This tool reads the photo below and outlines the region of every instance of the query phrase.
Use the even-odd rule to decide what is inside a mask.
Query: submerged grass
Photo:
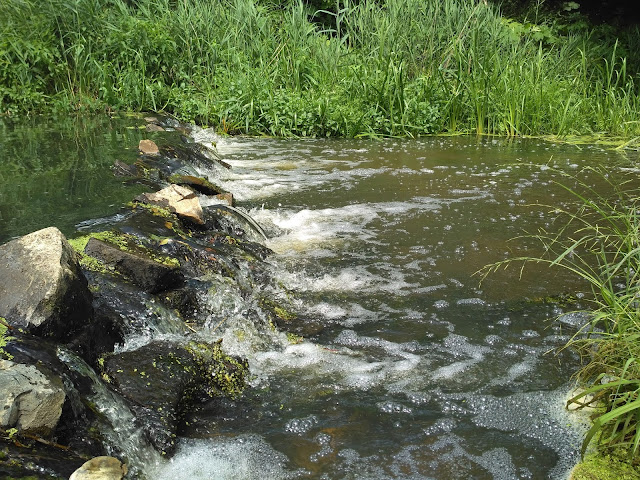
[[[566,346],[575,349],[584,361],[576,377],[583,390],[568,402],[580,408],[590,405],[600,405],[592,417],[593,423],[584,440],[582,447],[583,454],[593,440],[603,449],[625,449],[634,461],[640,460],[640,190],[632,178],[622,181],[605,172],[587,169],[590,174],[596,173],[604,183],[608,192],[605,196],[585,181],[565,175],[566,182],[560,184],[578,200],[580,206],[575,210],[552,208],[558,215],[559,228],[551,232],[542,230],[533,236],[543,248],[544,254],[538,257],[512,258],[486,267],[483,273],[487,274],[515,263],[544,263],[567,270],[584,280],[591,288],[590,321],[577,332]]]
[[[502,17],[496,8],[478,0],[365,0],[354,3],[338,0],[333,11],[312,11],[302,2],[277,3],[257,0],[228,0],[214,3],[204,0],[55,0],[42,2],[16,0],[0,3],[0,111],[14,114],[49,110],[94,111],[103,109],[166,110],[186,119],[214,125],[222,132],[290,136],[347,136],[390,135],[413,136],[443,132],[511,135],[570,135],[602,132],[627,138],[640,135],[640,112],[633,72],[628,72],[626,54],[632,47],[593,40],[590,31],[561,35],[545,24],[522,23]]]

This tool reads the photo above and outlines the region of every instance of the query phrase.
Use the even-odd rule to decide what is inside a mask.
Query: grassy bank
[[[494,7],[476,0],[364,0],[356,4],[339,2],[333,13],[313,12],[297,1],[284,4],[255,0],[210,1],[206,0],[14,0],[0,3],[0,112],[20,114],[45,111],[166,110],[183,118],[217,126],[223,132],[291,136],[419,135],[444,132],[510,135],[576,135],[598,133],[629,138],[640,135],[640,111],[634,77],[627,67],[626,53],[640,50],[627,39],[617,44],[613,38],[598,39],[586,28],[570,35],[562,29],[504,19]]]

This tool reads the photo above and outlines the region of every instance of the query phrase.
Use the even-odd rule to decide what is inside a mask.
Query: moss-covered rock
[[[131,403],[141,427],[145,430],[152,444],[161,452],[171,453],[175,446],[175,440],[180,424],[185,416],[198,404],[212,397],[221,395],[233,398],[239,396],[244,389],[247,369],[246,361],[223,354],[219,344],[210,344],[202,342],[192,342],[182,345],[165,342],[153,342],[136,350],[107,356],[102,363],[104,376],[119,393]]]
[[[198,192],[203,194],[212,196],[220,194],[227,193],[224,189],[214,184],[204,177],[176,173],[169,176],[168,181],[171,183],[192,188]]]

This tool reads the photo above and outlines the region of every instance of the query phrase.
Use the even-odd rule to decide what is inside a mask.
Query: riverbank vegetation
[[[468,133],[510,135],[570,135],[603,134],[631,139],[640,136],[640,111],[637,93],[637,59],[630,56],[640,51],[638,32],[612,34],[612,29],[593,29],[584,23],[546,22],[536,17],[515,19],[503,17],[496,6],[475,0],[388,0],[338,1],[328,10],[318,10],[303,3],[268,0],[230,0],[219,2],[200,0],[17,0],[0,4],[0,112],[11,115],[41,112],[80,112],[114,110],[163,110],[188,120],[216,126],[222,133],[291,136],[413,136],[436,133]]]
[[[594,409],[591,427],[587,433],[582,446],[583,456],[589,446],[597,446],[601,455],[591,456],[588,464],[580,468],[589,470],[589,466],[613,461],[628,466],[640,464],[640,206],[640,194],[636,180],[630,176],[626,178],[592,169],[588,169],[578,177],[564,175],[563,187],[575,197],[579,204],[578,209],[549,207],[557,216],[555,230],[542,230],[532,236],[541,246],[544,253],[541,257],[512,258],[486,267],[485,274],[516,263],[541,263],[564,269],[581,278],[590,290],[588,315],[589,321],[576,332],[566,346],[577,351],[584,362],[575,376],[579,387],[578,393],[568,401],[568,407],[581,409],[587,407]],[[594,176],[600,185],[595,189],[592,183]]]

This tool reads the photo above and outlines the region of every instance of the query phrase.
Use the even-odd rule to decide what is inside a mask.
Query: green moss
[[[242,394],[246,385],[246,376],[248,372],[248,366],[245,360],[238,359],[225,354],[222,350],[219,344],[212,345],[205,343],[192,341],[187,344],[186,348],[194,357],[198,366],[204,373],[203,377],[209,380],[205,388],[208,395],[213,396],[223,395],[232,398],[236,398]]]
[[[163,218],[167,220],[165,226],[183,238],[187,238],[191,236],[190,232],[185,231],[181,228],[181,224],[176,214],[167,208],[165,208],[155,205],[135,201],[126,204],[133,209],[139,208],[147,211],[154,216]]]
[[[153,215],[173,220],[177,220],[176,215],[168,209],[155,205],[139,202],[130,202],[126,205],[134,209],[137,208],[141,208],[148,211]]]
[[[79,237],[68,239],[68,241],[72,248],[77,252],[81,254],[83,254],[85,248],[90,238],[91,238],[90,235],[84,235]]]
[[[8,328],[6,324],[6,320],[4,317],[0,317],[0,358],[4,358],[10,360],[14,357],[7,352],[6,352],[4,348],[11,339],[12,341],[12,337],[7,336]]]
[[[640,473],[637,465],[634,466],[628,459],[628,457],[623,456],[616,452],[607,454],[597,453],[586,456],[584,460],[573,469],[570,476],[570,480],[640,480]]]
[[[79,262],[82,268],[89,271],[105,274],[108,273],[115,274],[119,274],[112,268],[107,266],[103,262],[96,258],[85,254],[82,254]]]
[[[304,339],[303,337],[290,332],[286,332],[287,340],[292,344],[297,344],[302,343]]]
[[[261,297],[259,301],[260,306],[264,309],[273,314],[277,318],[286,322],[289,322],[295,319],[298,316],[273,300],[265,297]]]
[[[112,270],[99,260],[84,253],[87,244],[91,238],[93,238],[110,244],[125,252],[133,253],[137,252],[156,262],[172,268],[176,268],[180,267],[180,263],[178,259],[164,255],[160,255],[140,243],[138,239],[134,236],[115,231],[104,231],[89,234],[69,240],[72,247],[81,255],[80,262],[81,266],[88,270],[100,273],[112,272]]]

